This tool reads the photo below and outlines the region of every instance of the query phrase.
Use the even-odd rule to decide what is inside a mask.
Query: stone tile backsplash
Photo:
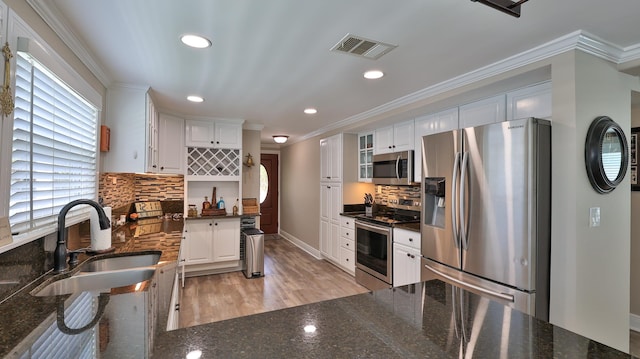
[[[119,208],[130,205],[131,203],[141,201],[182,201],[184,194],[184,177],[179,175],[171,176],[147,174],[119,173],[103,173],[100,176],[99,197],[102,198],[104,206],[110,206],[114,208]]]
[[[391,196],[411,198],[415,198],[420,199],[421,195],[421,186],[402,186],[380,185],[376,185],[376,193],[373,193],[375,203],[381,205],[386,205],[388,197]]]

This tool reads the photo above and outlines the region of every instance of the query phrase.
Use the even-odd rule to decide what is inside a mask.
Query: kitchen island
[[[183,221],[156,220],[154,230],[138,229],[142,222],[114,231],[113,242],[117,252],[124,253],[160,249],[164,251],[155,277],[138,285],[107,291],[109,300],[99,321],[78,333],[60,333],[57,309],[63,301],[69,327],[78,328],[92,321],[98,311],[100,299],[96,293],[81,293],[56,297],[34,297],[30,293],[38,281],[28,285],[0,304],[0,357],[52,357],[56,350],[64,357],[139,358],[185,358],[188,353],[200,350],[203,358],[461,358],[628,358],[626,354],[446,283],[435,280],[353,296],[171,331],[165,331]],[[63,340],[53,343],[53,337]],[[67,313],[72,306],[75,313]]]

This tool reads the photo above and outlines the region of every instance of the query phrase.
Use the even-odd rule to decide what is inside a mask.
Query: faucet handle
[[[73,267],[77,265],[79,261],[78,259],[78,255],[82,253],[86,253],[87,249],[85,248],[80,249],[71,251],[68,251],[69,260],[68,263],[71,267]]]

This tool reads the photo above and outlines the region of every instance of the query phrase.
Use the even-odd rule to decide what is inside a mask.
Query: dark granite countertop
[[[275,311],[162,333],[156,340],[154,358],[183,358],[191,351],[200,350],[204,358],[484,358],[628,358],[627,354],[509,308],[498,303],[437,280]],[[307,332],[304,327],[315,326],[315,331]]]
[[[53,279],[51,258],[45,254],[37,256],[37,260],[44,262],[34,266],[43,271],[40,275],[0,302],[0,357],[20,357],[29,352],[35,357],[56,357],[55,352],[42,346],[47,338],[60,337],[55,346],[59,351],[57,357],[73,358],[98,356],[104,358],[147,358],[152,349],[156,332],[165,331],[170,299],[183,230],[183,220],[161,219],[152,218],[128,223],[111,232],[114,251],[92,257],[111,257],[135,252],[162,251],[159,264],[154,277],[138,284],[118,288],[56,296],[37,297],[30,294],[39,284]],[[68,245],[71,249],[89,247],[90,239],[82,236]],[[62,278],[71,276],[78,267],[58,276]],[[84,254],[80,256],[80,264],[91,257]],[[7,268],[14,268],[15,264],[7,262]],[[82,348],[90,350],[82,354],[78,351]],[[68,328],[81,329],[69,332]],[[61,312],[66,319],[61,321]],[[100,319],[93,323],[94,318]]]

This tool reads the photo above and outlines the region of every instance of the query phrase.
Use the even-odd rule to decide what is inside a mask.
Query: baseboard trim
[[[280,236],[284,239],[290,242],[297,247],[310,254],[315,258],[319,260],[323,259],[320,251],[314,248],[305,242],[288,233],[284,231],[280,230]]]
[[[630,314],[630,329],[635,331],[640,332],[640,315],[632,314]]]

